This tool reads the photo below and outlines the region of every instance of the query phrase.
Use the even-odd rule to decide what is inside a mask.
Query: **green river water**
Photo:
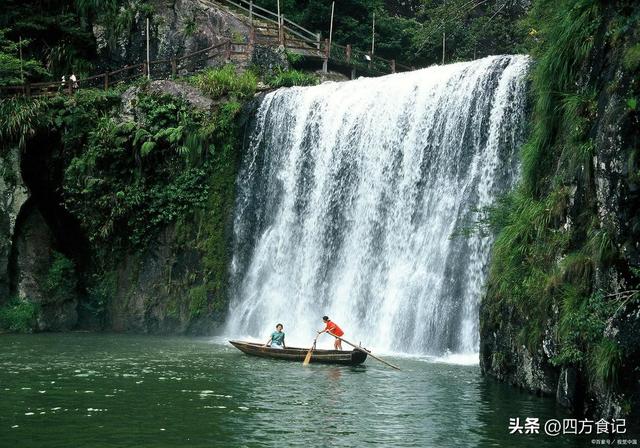
[[[537,417],[541,420],[569,417],[552,399],[533,396],[481,376],[479,367],[430,362],[409,358],[390,358],[403,369],[395,372],[369,358],[363,366],[347,367],[293,363],[249,357],[220,340],[102,334],[68,334],[0,335],[0,447],[164,447],[357,446],[478,446],[533,447],[556,446],[591,446],[591,441],[569,436],[554,438],[544,434],[510,435],[508,429],[509,417]]]

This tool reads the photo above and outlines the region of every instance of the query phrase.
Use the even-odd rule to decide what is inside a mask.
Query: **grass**
[[[551,1],[541,1],[536,4],[537,12],[545,26],[541,31],[544,35],[544,42],[537,54],[538,62],[533,75],[533,86],[535,93],[535,100],[532,135],[522,151],[523,175],[523,184],[528,192],[536,197],[544,194],[549,185],[549,175],[554,173],[553,163],[558,157],[557,151],[560,146],[556,140],[558,133],[563,129],[575,129],[580,116],[570,109],[571,102],[567,103],[567,95],[582,94],[576,91],[575,81],[582,70],[593,46],[593,36],[599,25],[599,3],[592,0],[563,1],[553,6]],[[553,11],[551,16],[544,10]],[[557,107],[564,102],[566,107]]]
[[[267,80],[269,85],[276,88],[284,87],[317,85],[319,81],[318,77],[312,74],[296,70],[279,70],[276,74]]]
[[[583,76],[593,57],[597,39],[607,39],[604,30],[609,19],[602,3],[594,0],[560,1],[542,0],[534,4],[534,12],[540,31],[534,55],[537,60],[532,76],[532,93],[534,104],[530,135],[522,150],[522,179],[518,188],[501,199],[486,220],[497,233],[487,285],[487,296],[483,303],[483,332],[500,330],[507,322],[521,328],[517,339],[533,353],[540,352],[546,329],[552,328],[559,352],[549,361],[556,366],[578,366],[589,380],[612,388],[617,385],[625,357],[625,345],[605,332],[621,304],[596,288],[596,272],[603,274],[623,260],[616,239],[619,232],[613,224],[598,214],[596,194],[594,158],[597,149],[591,135],[598,119],[598,78],[592,74],[587,79]],[[619,53],[619,66],[635,71],[640,65],[640,46],[633,44]],[[630,180],[635,172],[635,153],[631,153],[628,163]],[[624,92],[625,97],[633,97],[633,92]],[[598,41],[598,47],[606,44]]]
[[[195,75],[191,78],[191,82],[206,94],[213,98],[219,98],[225,96],[235,97],[237,99],[246,99],[252,97],[256,91],[258,79],[254,73],[250,71],[245,71],[239,74],[234,66],[229,64],[221,68],[206,70]]]
[[[601,340],[592,353],[590,360],[590,369],[597,380],[607,385],[617,385],[623,356],[621,348],[617,342],[607,338]]]

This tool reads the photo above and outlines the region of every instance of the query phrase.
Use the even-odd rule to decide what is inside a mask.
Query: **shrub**
[[[75,268],[73,262],[60,253],[54,251],[53,260],[48,272],[45,286],[48,297],[47,299],[54,302],[64,301],[74,297],[76,294],[76,288],[77,284],[76,279]]]
[[[618,343],[608,338],[602,339],[593,352],[591,359],[591,370],[595,375],[596,379],[609,386],[617,384],[620,368],[622,361],[622,349]]]
[[[221,68],[206,70],[192,77],[191,82],[206,94],[214,98],[216,98],[227,95],[240,99],[249,98],[255,93],[257,86],[257,76],[249,70],[242,73],[238,73],[233,65],[227,65]]]
[[[24,333],[28,333],[32,332],[35,326],[37,307],[35,304],[27,300],[21,300],[16,298],[13,299],[6,305],[0,309],[0,328],[11,332]]]
[[[199,285],[201,286],[194,287],[189,290],[189,308],[190,314],[192,318],[200,317],[201,315],[206,314],[208,305],[207,293],[207,289],[206,285]]]
[[[268,79],[268,84],[273,87],[277,88],[282,87],[302,86],[317,85],[319,80],[318,77],[312,74],[303,72],[296,70],[279,70],[275,75]]]
[[[623,63],[625,68],[630,71],[634,71],[640,68],[640,42],[630,47],[625,51]]]

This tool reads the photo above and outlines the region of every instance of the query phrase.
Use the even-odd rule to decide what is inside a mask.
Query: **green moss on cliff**
[[[34,303],[27,300],[13,299],[7,304],[0,308],[0,331],[6,331],[20,333],[28,333],[32,332],[35,325],[36,316],[38,307]]]
[[[61,302],[76,297],[77,281],[75,271],[75,267],[72,261],[59,252],[54,252],[52,260],[46,278],[45,289],[48,301],[57,302]]]
[[[237,78],[225,87],[222,98],[208,110],[196,108],[180,97],[148,93],[145,83],[138,84],[139,92],[132,96],[127,114],[123,115],[122,88],[112,91],[82,90],[73,95],[34,100],[15,99],[2,102],[3,116],[8,122],[0,133],[5,155],[15,146],[28,153],[39,151],[31,142],[35,139],[51,141],[48,165],[61,172],[51,177],[61,180],[56,188],[63,192],[64,207],[78,222],[88,246],[89,263],[80,265],[82,299],[80,306],[94,321],[92,327],[110,323],[111,305],[116,297],[122,313],[140,313],[141,320],[132,316],[131,323],[118,324],[148,331],[171,331],[176,328],[189,328],[190,321],[220,319],[227,303],[230,223],[235,197],[235,181],[240,155],[240,99],[252,97],[256,81],[236,75],[234,70],[225,80],[233,75]],[[54,260],[50,274],[51,294],[64,294],[67,289],[64,272],[74,267],[69,259]],[[158,262],[166,272],[157,272]]]
[[[543,357],[542,339],[552,342],[551,363],[557,366],[575,366],[581,371],[587,384],[615,388],[622,372],[632,372],[639,346],[622,342],[613,329],[620,325],[621,311],[639,301],[637,293],[621,294],[619,289],[636,289],[640,279],[631,273],[638,265],[637,253],[626,245],[638,237],[636,195],[632,193],[618,203],[602,203],[608,193],[596,176],[619,176],[599,169],[596,163],[614,166],[616,158],[628,159],[628,155],[612,154],[604,141],[594,142],[599,134],[614,131],[622,141],[634,142],[637,138],[636,117],[618,98],[637,95],[638,86],[634,79],[637,74],[636,54],[639,37],[631,25],[638,22],[640,7],[631,3],[609,6],[593,0],[542,1],[535,2],[532,18],[539,26],[533,54],[537,60],[532,76],[534,108],[530,138],[522,150],[523,178],[517,190],[507,196],[491,214],[491,221],[499,231],[494,248],[486,296],[482,303],[481,332],[486,339],[495,331],[505,338],[508,327],[520,328],[517,343],[526,345],[530,353]],[[496,353],[483,353],[501,359],[500,368],[518,369],[511,360],[515,347],[494,347]],[[635,159],[621,176],[608,181],[634,190]],[[607,215],[603,210],[615,210],[619,215]],[[635,149],[629,148],[629,156],[635,154]]]

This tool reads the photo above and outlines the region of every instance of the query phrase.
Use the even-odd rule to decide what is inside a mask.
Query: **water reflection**
[[[476,366],[460,366],[396,358],[403,371],[396,372],[372,361],[357,367],[332,366],[283,362],[249,357],[232,348],[192,339],[109,335],[33,335],[29,336],[3,336],[0,354],[0,446],[30,447],[115,446],[329,446],[551,446],[554,440],[546,436],[514,438],[507,433],[508,417],[564,418],[565,414],[551,400],[520,393],[504,385],[483,379]],[[566,439],[565,446],[578,446],[579,441]]]

